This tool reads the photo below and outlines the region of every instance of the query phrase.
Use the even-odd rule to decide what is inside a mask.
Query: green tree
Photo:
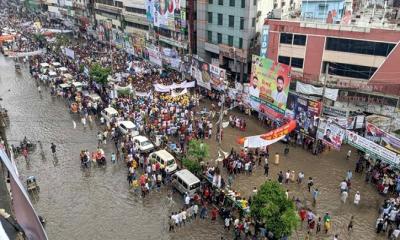
[[[284,188],[276,181],[266,181],[260,188],[257,193],[252,199],[252,202],[250,208],[251,216],[258,221],[265,223],[267,228],[271,230],[275,237],[276,238],[280,238],[286,236],[290,236],[299,224],[299,217],[295,208],[293,201],[287,199]]]
[[[200,163],[196,160],[192,160],[187,158],[183,158],[182,161],[182,165],[191,172],[196,175],[200,173],[201,171],[201,167]]]
[[[95,63],[92,65],[91,66],[89,74],[91,79],[92,79],[99,84],[103,85],[101,86],[103,87],[107,84],[108,80],[108,77],[111,73],[111,68],[109,67],[106,68],[102,67],[99,63]]]
[[[209,157],[209,148],[207,144],[199,140],[191,140],[190,142],[189,140],[188,151],[188,156],[190,160],[196,160],[199,162],[203,161],[205,158]]]

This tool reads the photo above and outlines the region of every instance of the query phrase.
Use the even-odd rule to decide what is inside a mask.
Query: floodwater
[[[48,222],[46,229],[50,239],[171,239],[220,239],[220,235],[232,240],[232,234],[224,231],[222,223],[214,224],[209,220],[202,221],[198,220],[180,229],[175,233],[168,233],[167,218],[171,211],[178,210],[182,205],[181,197],[176,194],[174,205],[167,201],[165,190],[161,193],[153,192],[144,199],[128,190],[125,165],[121,163],[114,165],[108,164],[106,168],[94,168],[85,172],[80,169],[79,151],[83,149],[94,150],[97,144],[96,135],[99,128],[95,125],[84,130],[77,117],[69,113],[64,100],[52,97],[44,88],[40,96],[26,68],[21,75],[15,73],[12,60],[0,56],[0,96],[4,99],[2,103],[9,111],[10,123],[7,133],[10,143],[17,143],[26,136],[30,139],[43,142],[43,155],[39,147],[30,157],[29,165],[21,158],[16,159],[22,181],[32,174],[37,177],[41,189],[37,196],[32,196],[32,200],[38,213],[46,218]],[[315,208],[311,204],[311,195],[304,184],[300,186],[293,182],[283,187],[290,189],[290,196],[299,197],[309,207],[321,216],[327,211],[332,215],[333,227],[329,234],[312,235],[312,239],[333,239],[332,234],[339,234],[339,239],[384,239],[384,235],[379,236],[373,231],[379,205],[383,200],[373,186],[363,183],[364,176],[353,173],[352,189],[346,204],[340,203],[338,187],[348,169],[354,169],[356,154],[355,149],[351,160],[346,160],[347,147],[343,147],[341,152],[331,151],[315,156],[299,148],[292,148],[288,156],[283,156],[283,144],[277,143],[270,147],[271,156],[276,152],[281,153],[281,163],[275,166],[270,159],[270,178],[277,179],[277,172],[289,170],[304,171],[306,178],[313,176],[315,185],[320,191],[319,201]],[[224,130],[223,150],[228,152],[231,147],[239,148],[235,141],[237,137],[258,134],[266,131],[254,116],[247,121],[248,128],[245,133],[229,127]],[[262,167],[257,167],[252,176],[239,175],[234,182],[234,188],[245,195],[249,195],[253,187],[261,185],[265,180]],[[213,139],[207,141],[210,145],[211,159],[215,159],[217,145]],[[293,234],[292,239],[304,239],[305,225]],[[354,194],[357,190],[361,192],[361,201],[358,207],[352,205]],[[350,234],[346,231],[351,215],[355,216],[354,230]],[[57,145],[57,160],[51,156],[50,146],[51,141]],[[109,156],[114,149],[110,146],[103,147]],[[73,130],[73,120],[77,122],[77,128]]]

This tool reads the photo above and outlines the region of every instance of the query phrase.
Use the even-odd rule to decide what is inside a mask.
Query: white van
[[[133,137],[140,135],[136,125],[133,122],[129,121],[121,121],[119,122],[118,123],[118,127],[121,132],[125,135],[129,134]]]
[[[110,122],[113,117],[117,117],[118,115],[118,111],[111,107],[107,107],[109,108],[106,108],[101,111],[101,115],[105,120],[106,122]]]
[[[153,144],[147,137],[143,136],[135,136],[137,137],[133,137],[133,139],[132,139],[134,143],[135,144],[137,145],[140,152],[143,153],[150,152],[155,149]]]
[[[158,162],[165,167],[166,172],[170,174],[176,171],[177,169],[177,164],[175,159],[168,151],[164,150],[160,150],[150,154],[149,158]]]
[[[174,186],[177,190],[183,194],[188,193],[189,193],[189,196],[193,196],[200,187],[200,180],[192,173],[187,169],[183,169],[179,171],[172,175],[172,186]]]

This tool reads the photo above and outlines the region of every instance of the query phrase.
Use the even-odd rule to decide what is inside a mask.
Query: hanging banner
[[[180,88],[183,89],[191,88],[195,87],[195,83],[194,81],[188,82],[185,81],[179,84],[173,83],[175,84],[170,85],[156,84],[152,85],[154,86],[154,90],[158,92],[169,92],[172,90]]]
[[[365,138],[366,138],[376,143],[381,145],[386,148],[399,154],[400,152],[400,139],[386,132],[374,125],[368,122],[366,123],[365,132]]]
[[[41,49],[39,50],[28,52],[17,52],[9,51],[8,53],[8,57],[22,57],[31,56],[40,55],[46,53],[45,49]]]
[[[159,66],[162,66],[162,61],[160,52],[156,50],[149,48],[147,48],[149,56],[149,61]]]
[[[255,110],[260,111],[262,105],[269,108],[283,116],[285,112],[289,86],[291,80],[290,75],[291,68],[287,65],[275,62],[267,58],[262,58],[253,54],[252,62],[251,81],[250,79],[251,86],[249,90],[251,105]]]
[[[291,119],[296,119],[296,131],[304,134],[312,138],[315,138],[317,132],[318,122],[318,118],[320,114],[321,110],[321,105],[319,101],[315,101],[295,94],[291,92],[288,94],[287,107],[285,114],[285,116]]]
[[[400,161],[399,157],[396,153],[389,150],[363,137],[358,135],[355,133],[348,130],[346,130],[347,138],[347,142],[354,147],[363,151],[370,154],[373,158],[379,159],[387,163],[396,167],[398,167]]]
[[[211,87],[217,90],[221,91],[225,89],[224,83],[226,75],[226,70],[218,67],[214,65],[209,65],[210,67],[211,85]]]
[[[322,96],[323,90],[323,88],[321,87],[316,87],[310,84],[300,83],[302,82],[297,81],[296,84],[296,92],[308,95],[315,95]],[[340,90],[336,89],[325,88],[325,92],[324,96],[329,99],[335,101],[337,100],[339,91]]]
[[[324,131],[322,136],[318,136],[318,140],[319,139],[326,145],[328,145],[333,148],[339,151],[346,133],[346,130],[331,121],[327,120],[321,120],[320,126],[321,128],[321,125],[324,125]]]
[[[191,67],[192,77],[194,77],[196,79],[197,85],[198,85],[205,88],[209,90],[211,90],[211,78],[209,68],[209,64],[205,62],[201,61],[198,60],[193,58],[192,61],[192,69]]]
[[[296,128],[296,120],[292,120],[282,126],[267,133],[260,135],[253,136],[240,138],[238,140],[238,144],[242,144],[245,146],[243,147],[254,148],[265,147],[281,140],[282,139]]]
[[[146,12],[147,20],[156,27],[162,28],[174,31],[179,30],[186,27],[186,0],[146,0],[145,4],[146,8]]]
[[[75,59],[74,51],[72,49],[66,48],[65,49],[65,55],[70,58],[73,59]]]
[[[335,107],[331,106],[324,106],[323,109],[323,114],[335,117],[343,117],[347,118],[348,117],[349,111],[345,109]]]

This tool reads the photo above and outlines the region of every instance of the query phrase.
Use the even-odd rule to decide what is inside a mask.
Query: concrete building
[[[324,20],[329,21],[329,18],[331,18],[333,22],[337,22],[341,20],[345,12],[345,0],[304,0],[301,5],[301,16],[303,20],[313,21],[314,20],[322,21]]]
[[[145,1],[143,0],[125,0],[124,3],[124,7],[122,13],[125,28],[124,29],[125,33],[139,35],[143,37],[146,37],[148,33],[149,28],[149,24],[146,17],[146,12]]]
[[[108,41],[115,42],[122,38],[122,29],[123,31],[122,21],[123,3],[122,1],[108,0],[96,0],[94,4],[95,14],[95,23],[97,35],[100,41]]]

